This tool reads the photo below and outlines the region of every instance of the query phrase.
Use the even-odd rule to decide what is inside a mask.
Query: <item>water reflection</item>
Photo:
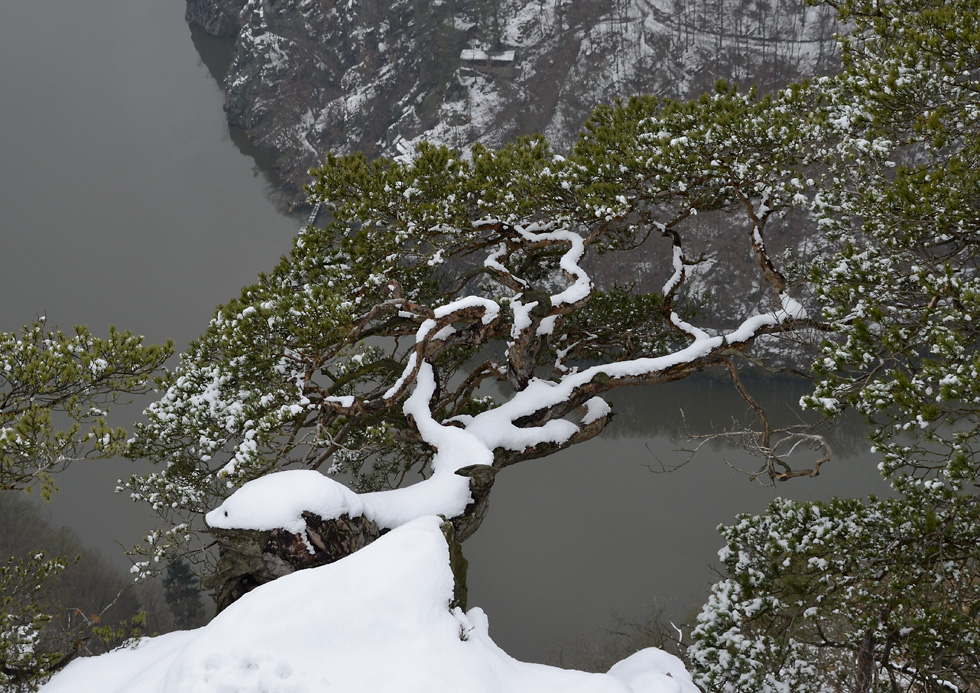
[[[237,126],[230,126],[229,131],[230,138],[239,152],[254,164],[255,171],[261,174],[269,183],[268,196],[280,210],[287,210],[292,204],[292,196],[282,192],[287,184],[282,177],[276,174],[277,164],[275,155],[260,149],[251,142],[243,129]],[[189,25],[192,43],[202,63],[208,70],[217,85],[223,85],[235,56],[234,41],[217,38],[210,35],[197,25]]]
[[[832,432],[836,456],[822,468],[820,477],[796,479],[767,488],[731,467],[756,468],[760,462],[734,446],[716,445],[691,458],[685,432],[708,433],[745,416],[746,404],[720,380],[697,378],[664,386],[618,392],[613,399],[617,416],[603,436],[548,458],[521,463],[500,473],[491,496],[491,512],[478,533],[465,544],[470,566],[470,602],[487,610],[494,640],[515,656],[544,662],[560,642],[569,643],[593,634],[597,628],[615,626],[614,614],[637,618],[661,605],[670,618],[681,621],[700,604],[713,578],[712,565],[722,542],[715,528],[741,512],[759,513],[774,496],[808,499],[887,492],[876,470],[877,460],[863,448],[861,423],[849,419]],[[755,382],[748,385],[775,416],[795,421],[793,408],[806,386],[784,382]],[[676,471],[655,473],[661,466]]]

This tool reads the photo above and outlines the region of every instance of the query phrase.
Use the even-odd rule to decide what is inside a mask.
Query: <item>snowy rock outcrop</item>
[[[449,609],[454,584],[439,518],[424,517],[397,528],[363,550],[336,563],[291,574],[252,591],[200,629],[144,639],[134,648],[122,648],[102,656],[76,659],[41,689],[45,693],[130,693],[220,693],[226,691],[241,693],[347,693],[354,691],[413,693],[499,692],[520,693],[698,693],[681,660],[658,650],[643,650],[613,667],[608,674],[594,674],[520,662],[507,655],[490,639],[488,619],[481,609]]]
[[[545,133],[558,150],[568,147],[595,104],[640,92],[683,98],[709,90],[719,77],[767,89],[801,76],[832,71],[837,63],[831,12],[787,0],[439,0],[428,2],[389,0],[188,0],[187,17],[194,29],[231,42],[233,54],[230,66],[202,54],[225,89],[228,121],[256,147],[261,161],[293,202],[301,202],[308,171],[328,151],[395,155],[421,138],[463,148],[479,140],[492,147],[521,134]]]

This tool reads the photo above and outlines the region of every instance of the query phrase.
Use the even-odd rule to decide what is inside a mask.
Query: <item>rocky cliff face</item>
[[[229,42],[230,64],[203,56],[225,88],[227,117],[235,132],[245,137],[293,203],[301,202],[308,169],[327,151],[396,155],[421,138],[463,148],[478,140],[493,146],[521,134],[544,132],[559,151],[568,146],[595,104],[640,92],[683,98],[705,91],[720,77],[768,89],[801,76],[834,70],[836,61],[831,15],[823,8],[805,8],[800,0],[187,0],[187,19],[197,31]]]
[[[187,15],[198,50],[226,91],[226,110],[234,139],[268,172],[287,206],[302,205],[309,168],[318,164],[326,151],[398,156],[422,138],[463,149],[477,141],[493,147],[521,134],[544,133],[558,152],[568,148],[595,105],[640,92],[685,99],[710,90],[720,77],[767,91],[799,77],[835,71],[838,63],[832,14],[825,8],[808,8],[799,0],[188,0]],[[716,299],[707,310],[716,321],[733,324],[766,299],[742,231],[723,215],[700,215],[687,251],[704,259],[690,274],[691,290]],[[647,292],[661,287],[671,268],[663,265],[663,248],[651,242],[639,256],[607,255],[593,271],[600,285],[629,284]],[[771,252],[802,251],[812,235],[803,219],[772,220],[766,236]],[[711,269],[718,264],[727,268],[721,288]]]

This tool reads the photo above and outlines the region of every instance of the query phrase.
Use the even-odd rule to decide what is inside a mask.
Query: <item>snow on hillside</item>
[[[308,170],[326,151],[395,155],[403,148],[423,139],[463,149],[478,141],[496,147],[520,134],[545,133],[559,152],[569,147],[586,118],[597,104],[643,92],[684,99],[711,90],[719,77],[767,90],[798,77],[836,70],[837,57],[831,8],[808,7],[796,0],[760,0],[751,4],[735,0],[454,0],[450,2],[415,3],[399,0],[341,4],[288,0],[188,0],[188,20],[206,32],[227,40],[235,58],[229,67],[213,61],[209,64],[225,90],[227,116],[267,157],[276,179],[300,202]]]
[[[364,549],[333,564],[294,573],[250,591],[203,628],[144,639],[137,645],[97,657],[76,660],[41,689],[43,693],[320,693],[357,691],[411,693],[520,693],[698,693],[679,659],[656,649],[643,650],[612,667],[608,674],[594,674],[520,662],[500,650],[490,638],[488,619],[480,608],[448,610],[454,589],[448,549],[437,517],[428,515],[395,529]]]

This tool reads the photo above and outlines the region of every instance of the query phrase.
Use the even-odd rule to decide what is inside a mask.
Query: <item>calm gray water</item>
[[[756,470],[760,462],[734,446],[710,446],[692,457],[688,434],[708,434],[730,428],[734,420],[748,422],[746,406],[725,381],[701,377],[660,387],[620,392],[614,398],[614,411],[620,412],[603,436],[545,459],[526,462],[499,473],[491,497],[491,510],[483,526],[467,543],[471,602],[487,609],[492,634],[529,659],[544,661],[555,656],[561,644],[570,646],[616,626],[616,616],[637,620],[658,609],[678,623],[690,618],[715,578],[716,552],[723,545],[716,528],[741,512],[760,513],[776,495],[803,500],[888,492],[862,439],[862,428],[854,421],[845,422],[832,437],[836,457],[822,467],[820,477],[794,479],[769,488],[733,468]],[[788,383],[765,384],[745,380],[759,401],[786,424],[794,420],[793,409],[804,389]]]
[[[268,199],[269,185],[232,142],[223,119],[221,93],[196,52],[178,0],[6,0],[0,30],[0,297],[0,329],[13,330],[42,313],[61,327],[82,322],[101,332],[111,323],[159,341],[171,337],[181,346],[203,330],[215,306],[233,296],[286,251],[298,221],[279,214]],[[524,659],[547,659],[561,641],[572,642],[613,624],[613,614],[640,616],[656,603],[680,617],[697,604],[711,579],[710,565],[721,542],[714,528],[740,511],[759,512],[776,492],[809,498],[879,488],[873,462],[853,453],[827,465],[824,476],[767,489],[730,470],[725,461],[751,465],[731,449],[706,452],[675,472],[657,475],[649,468],[686,461],[679,408],[684,407],[694,433],[724,426],[745,407],[726,390],[702,381],[621,397],[616,408],[622,413],[607,436],[556,456],[511,467],[498,477],[489,518],[466,548],[470,564],[470,602],[487,610],[494,638],[507,652]],[[55,521],[71,525],[86,542],[117,557],[147,529],[148,514],[111,492],[116,479],[133,471],[126,462],[80,464],[60,479],[62,488],[52,507]],[[799,391],[776,387],[769,394],[772,402],[796,401]]]
[[[286,251],[298,223],[277,213],[267,196],[265,181],[231,143],[222,115],[222,94],[198,58],[183,18],[184,2],[174,0],[6,0],[0,30],[0,212],[4,240],[0,258],[0,320],[6,329],[27,322],[43,311],[57,325],[81,322],[100,330],[112,322],[160,341],[170,336],[183,343],[201,331],[217,303],[228,299]]]
[[[0,329],[11,331],[45,313],[51,323],[67,328],[79,322],[102,334],[110,323],[141,334],[154,342],[172,338],[181,347],[203,330],[215,306],[231,297],[286,252],[299,222],[279,214],[268,198],[268,185],[229,139],[222,111],[223,96],[198,57],[183,17],[185,3],[176,0],[4,0],[0,34]],[[111,493],[117,479],[133,471],[127,463],[100,462],[77,466],[59,479],[62,490],[51,507],[57,521],[71,524],[87,542],[122,557],[117,541],[129,547],[146,531],[147,516],[125,498]],[[135,409],[121,414],[131,420],[139,411]]]

